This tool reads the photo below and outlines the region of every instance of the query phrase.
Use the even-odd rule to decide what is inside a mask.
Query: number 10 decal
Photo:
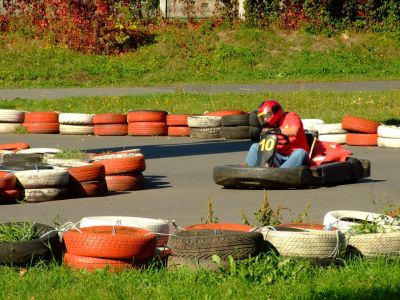
[[[260,146],[260,150],[263,151],[270,151],[274,149],[276,142],[274,138],[271,138],[267,139],[263,139],[259,142]]]

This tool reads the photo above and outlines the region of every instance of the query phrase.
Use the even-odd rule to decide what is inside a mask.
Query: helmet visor
[[[266,112],[268,111],[264,111],[259,113],[258,112],[258,117],[260,124],[264,126],[267,125],[268,121],[270,120],[273,115],[274,114],[270,111]]]

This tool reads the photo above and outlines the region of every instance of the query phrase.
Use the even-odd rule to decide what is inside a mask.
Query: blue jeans
[[[309,165],[309,160],[308,153],[304,149],[300,148],[295,150],[288,156],[283,155],[277,152],[274,154],[273,161],[273,166],[283,168],[293,168],[305,165]],[[259,165],[261,161],[261,153],[259,150],[259,143],[254,143],[250,148],[245,161],[248,165],[254,167]]]

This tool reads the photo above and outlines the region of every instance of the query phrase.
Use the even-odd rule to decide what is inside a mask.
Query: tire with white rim
[[[34,170],[18,171],[13,174],[17,177],[17,181],[19,185],[26,189],[34,188],[51,187],[59,187],[66,186],[69,181],[69,173],[65,170],[45,169],[40,170]]]
[[[17,152],[15,153],[20,154],[32,154],[36,153],[40,154],[51,153],[59,153],[64,152],[60,149],[54,148],[29,148],[31,149],[26,149],[20,150]]]
[[[381,230],[386,232],[400,230],[400,221],[388,216],[381,214],[370,212],[347,210],[338,210],[336,211],[330,211],[326,213],[324,217],[323,224],[328,227],[335,227],[344,232],[350,231],[353,226],[359,225],[365,223],[376,223]]]
[[[347,131],[342,128],[342,123],[329,123],[327,124],[317,124],[313,125],[314,130],[318,131],[319,134],[336,134],[347,133]]]
[[[25,112],[17,110],[7,109],[0,109],[0,122],[18,123],[22,123],[24,120]]]
[[[91,125],[93,125],[93,118],[94,114],[73,113],[72,113],[60,113],[59,116],[59,123],[62,124]]]
[[[90,159],[93,161],[105,160],[110,159],[121,158],[132,157],[140,155],[144,155],[141,153],[141,149],[137,148],[135,149],[131,149],[122,151],[107,153],[103,153],[90,155]]]
[[[400,148],[400,138],[390,138],[378,137],[377,142],[378,147],[389,148]]]
[[[315,130],[314,127],[316,125],[321,124],[325,124],[325,122],[321,119],[301,119],[301,120],[303,124],[303,128],[306,130]]]
[[[45,156],[43,159],[44,162],[53,166],[62,167],[77,167],[82,166],[89,165],[89,159],[86,160],[82,159],[69,159],[57,158]]]
[[[59,127],[60,134],[85,135],[93,135],[94,133],[94,125],[72,125],[60,124]]]
[[[134,227],[144,229],[149,231],[157,235],[157,246],[162,247],[168,243],[169,233],[169,220],[137,217],[121,216],[93,216],[91,217],[85,217],[81,219],[79,227],[82,228],[96,226],[121,226]]]
[[[57,200],[65,198],[67,194],[67,189],[65,188],[38,188],[34,189],[24,189],[23,194],[24,200],[29,203],[33,203],[49,201]]]
[[[400,126],[394,126],[384,125],[380,125],[377,130],[378,136],[378,137],[391,138],[400,139]]]
[[[189,127],[202,128],[209,128],[220,127],[221,125],[221,117],[215,116],[190,116],[192,117],[188,117],[188,125]]]
[[[323,135],[319,135],[318,138],[321,141],[328,142],[332,142],[340,144],[345,144],[346,142],[346,134],[321,134]]]
[[[354,235],[349,235],[347,239],[347,243],[349,251],[354,251],[358,252],[364,256],[368,257],[385,256],[400,256],[400,231],[395,231],[397,232],[379,233],[362,234]]]
[[[15,133],[15,132],[17,129],[22,127],[22,123],[0,123],[0,133]]]

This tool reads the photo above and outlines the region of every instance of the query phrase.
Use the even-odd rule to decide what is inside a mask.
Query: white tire
[[[67,167],[65,168],[73,167],[77,167],[82,166],[89,165],[89,159],[85,160],[81,159],[66,159],[58,158],[46,157],[46,155],[43,159],[44,162],[53,166],[60,167]]]
[[[34,170],[18,171],[13,174],[17,177],[17,183],[25,189],[33,189],[47,187],[59,187],[66,186],[69,181],[69,174],[67,170],[43,169],[38,170]]]
[[[15,133],[17,129],[22,127],[22,123],[0,123],[0,133],[4,133],[9,134]]]
[[[323,120],[319,119],[301,119],[301,120],[303,124],[303,128],[306,130],[315,130],[314,127],[316,125],[321,124],[325,124],[325,122]]]
[[[392,138],[378,137],[377,142],[378,147],[389,148],[400,148],[400,138]]]
[[[384,125],[380,125],[377,130],[378,136],[379,137],[400,139],[400,126],[394,126]]]
[[[319,135],[318,138],[321,141],[338,143],[339,144],[345,144],[346,142],[346,134],[321,134],[323,135]]]
[[[94,125],[70,125],[60,124],[59,127],[60,134],[64,134],[81,135],[93,135],[94,133]]]
[[[80,228],[95,226],[124,226],[141,228],[157,234],[157,247],[162,247],[168,243],[169,233],[169,220],[146,218],[137,217],[119,216],[93,216],[91,217],[85,217],[80,220]]]
[[[220,127],[221,125],[221,117],[217,116],[190,116],[192,117],[188,117],[188,127],[205,128],[209,128]]]
[[[350,249],[358,251],[364,256],[368,257],[383,256],[392,256],[390,255],[399,256],[400,254],[400,232],[392,232],[388,233],[373,233],[369,234],[349,235],[347,241],[347,243]]]
[[[348,132],[342,128],[342,123],[329,123],[327,124],[316,124],[313,126],[316,131],[321,135],[330,134],[342,134]]]
[[[25,112],[17,110],[7,109],[0,109],[0,122],[18,123],[22,123],[24,120],[25,116]]]
[[[384,215],[371,212],[358,211],[346,210],[338,210],[336,211],[330,211],[325,214],[323,222],[323,225],[330,227],[335,227],[344,232],[350,231],[352,226],[359,225],[365,222],[374,223],[378,224],[381,231],[389,232],[392,231],[400,230],[400,221],[397,220],[389,216]]]
[[[66,124],[85,125],[93,125],[93,118],[94,114],[73,113],[60,113],[59,116],[59,123],[62,124]]]
[[[286,227],[276,227],[266,226],[258,230],[264,235],[264,240],[270,243],[278,252],[281,256],[310,258],[321,259],[335,259],[344,255],[346,247],[346,239],[344,234],[339,231],[329,231],[307,230],[298,229]]]
[[[144,155],[141,153],[141,149],[137,148],[138,149],[131,149],[123,151],[108,153],[100,154],[96,154],[90,155],[90,159],[93,161],[104,160],[118,158],[134,157],[135,156]]]
[[[67,194],[67,189],[65,188],[38,188],[36,189],[24,189],[24,200],[29,203],[32,203],[50,201],[57,200],[65,198]]]
[[[15,153],[20,154],[31,154],[38,153],[36,154],[54,153],[59,153],[63,152],[62,150],[55,148],[32,148],[28,149],[22,149]]]

